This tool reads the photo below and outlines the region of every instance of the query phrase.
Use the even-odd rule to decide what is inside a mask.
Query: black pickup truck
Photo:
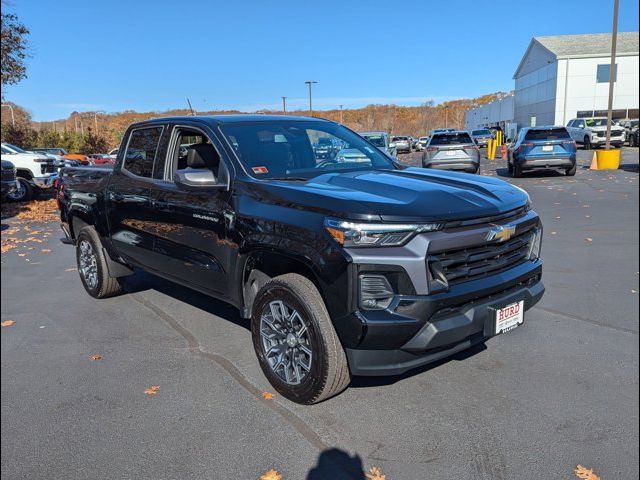
[[[235,305],[251,324],[253,345],[263,371],[276,390],[295,402],[311,404],[329,398],[347,387],[352,375],[396,375],[452,354],[521,325],[526,311],[542,297],[541,224],[524,191],[501,180],[458,173],[404,167],[356,133],[331,121],[304,117],[237,115],[229,116],[161,118],[131,125],[125,134],[113,169],[82,167],[62,169],[57,190],[63,230],[76,246],[79,275],[88,293],[98,299],[122,292],[123,279],[137,267]],[[314,147],[325,139],[361,154],[354,157],[316,158]]]

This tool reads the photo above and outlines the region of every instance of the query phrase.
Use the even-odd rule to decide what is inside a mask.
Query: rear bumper
[[[345,348],[352,375],[396,375],[440,359],[484,341],[492,336],[491,328],[495,309],[522,300],[526,311],[539,301],[545,292],[541,279],[542,265],[540,261],[525,263],[494,276],[453,286],[448,292],[439,294],[404,297],[394,312],[384,311],[371,312],[361,311],[357,314],[366,325],[366,337],[363,341],[363,348]]]
[[[516,162],[522,167],[523,170],[550,169],[565,169],[572,168],[576,163],[575,157],[526,157]]]
[[[423,168],[430,168],[446,170],[451,170],[471,172],[475,172],[479,166],[479,162],[471,160],[463,159],[453,159],[448,161],[434,160],[433,161],[429,160],[423,162]]]

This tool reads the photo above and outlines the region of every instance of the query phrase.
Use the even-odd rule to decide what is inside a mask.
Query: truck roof
[[[195,120],[203,123],[207,123],[214,127],[223,124],[246,122],[263,122],[286,121],[316,121],[320,122],[329,120],[313,117],[301,116],[279,115],[245,114],[230,114],[228,115],[194,116],[181,116],[159,117],[135,123],[135,125],[145,125],[158,123],[175,122],[191,122]]]

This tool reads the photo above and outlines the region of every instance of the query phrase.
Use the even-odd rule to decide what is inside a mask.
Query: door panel
[[[145,265],[153,251],[153,235],[149,232],[148,225],[153,217],[149,195],[150,191],[150,183],[146,180],[125,174],[121,172],[114,172],[107,190],[108,215],[112,242],[117,251],[122,257],[135,263]]]
[[[228,203],[230,195],[228,191],[214,189],[205,191],[183,190],[171,181],[155,184],[151,194],[154,210],[153,233],[155,237],[154,253],[162,264],[162,271],[186,284],[192,284],[223,297],[228,297],[229,293],[228,283],[232,260],[236,258],[237,246],[226,236],[231,215]]]

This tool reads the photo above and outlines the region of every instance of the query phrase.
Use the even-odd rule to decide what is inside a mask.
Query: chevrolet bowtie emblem
[[[487,241],[494,241],[503,242],[509,240],[515,233],[516,227],[512,225],[507,225],[503,226],[499,225],[493,225],[487,235]]]

